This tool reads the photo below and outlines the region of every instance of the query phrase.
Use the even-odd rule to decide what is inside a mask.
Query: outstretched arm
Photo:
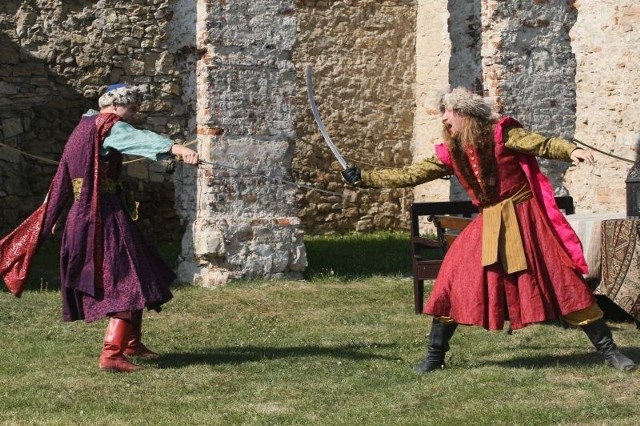
[[[173,144],[170,151],[173,155],[181,157],[182,161],[187,164],[193,165],[197,165],[199,161],[199,154],[195,151],[183,145],[177,144]]]
[[[571,159],[574,165],[576,165],[584,161],[590,165],[594,165],[595,161],[593,156],[591,152],[580,148],[576,148],[571,154]]]
[[[355,181],[350,180],[349,175],[358,173],[360,184],[355,186],[384,188],[385,187],[407,187],[414,186],[453,174],[451,169],[443,164],[435,156],[404,168],[361,170],[356,167],[347,169],[343,172],[343,176],[347,182],[353,185]],[[346,175],[344,174],[349,170],[354,170]]]
[[[595,162],[592,154],[588,151],[577,147],[574,143],[562,138],[547,137],[537,133],[527,131],[518,127],[511,127],[506,133],[505,146],[510,149],[544,158],[569,162],[578,163],[584,161],[591,165]]]
[[[183,145],[177,144],[170,139],[153,131],[138,129],[126,122],[120,121],[114,125],[102,145],[102,149],[107,150],[112,148],[124,154],[142,156],[154,160],[159,160],[168,154],[179,156],[188,164],[194,165],[198,163],[199,159],[197,152]]]

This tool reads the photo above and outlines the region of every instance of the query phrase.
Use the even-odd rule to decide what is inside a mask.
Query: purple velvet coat
[[[106,178],[118,181],[121,172],[122,154],[113,149],[107,157],[99,157],[99,149],[110,129],[120,118],[112,113],[83,117],[70,136],[45,202],[38,212],[45,212],[38,228],[38,246],[47,238],[69,199],[73,197],[72,180],[82,178],[82,187],[79,198],[74,201],[69,211],[61,242],[60,257],[63,309],[64,321],[84,320],[90,323],[111,313],[136,310],[146,308],[159,310],[160,306],[172,298],[169,285],[175,278],[174,272],[162,259],[155,249],[147,243],[125,209],[118,191],[106,191],[100,188]]]

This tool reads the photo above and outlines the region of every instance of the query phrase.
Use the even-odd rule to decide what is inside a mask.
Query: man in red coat
[[[414,369],[418,374],[444,368],[450,339],[459,324],[480,326],[490,330],[502,329],[507,318],[513,330],[532,324],[562,318],[571,325],[582,328],[607,363],[620,370],[627,371],[635,368],[634,362],[619,351],[594,297],[581,276],[588,271],[579,240],[555,204],[551,184],[538,168],[536,157],[565,161],[594,163],[590,153],[561,138],[551,138],[527,131],[513,118],[498,116],[483,98],[462,88],[457,88],[442,97],[441,104],[444,143],[436,145],[436,156],[402,169],[363,171],[354,166],[343,171],[342,176],[347,182],[367,187],[411,186],[454,174],[481,212],[461,233],[449,247],[431,293],[424,307],[424,313],[434,316],[426,359]]]

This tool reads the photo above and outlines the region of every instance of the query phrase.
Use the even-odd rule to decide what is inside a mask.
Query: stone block
[[[19,135],[23,133],[24,131],[22,124],[21,118],[2,118],[0,122],[2,133],[3,138],[6,139],[14,137]]]

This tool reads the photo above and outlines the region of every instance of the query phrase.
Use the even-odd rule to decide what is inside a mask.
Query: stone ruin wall
[[[294,58],[299,86],[296,97],[298,111],[296,153],[294,163],[294,174],[299,181],[344,194],[340,197],[299,189],[297,199],[298,213],[307,232],[318,233],[408,229],[408,210],[413,198],[411,189],[351,190],[343,184],[339,172],[341,168],[324,141],[312,116],[304,84],[304,70],[307,65],[312,65],[315,96],[320,114],[329,134],[348,162],[358,164],[362,167],[402,167],[410,164],[414,113],[416,1],[305,1],[297,3],[298,37]]]
[[[485,94],[493,98],[503,113],[513,115],[526,126],[541,133],[578,139],[599,149],[632,160],[636,160],[640,133],[640,104],[637,48],[639,40],[640,7],[634,1],[564,1],[538,0],[525,7],[524,2],[478,1],[470,2],[451,0],[447,2],[421,1],[418,10],[416,97],[417,104],[414,140],[414,161],[433,154],[433,142],[438,139],[439,115],[428,103],[435,97],[433,87],[460,83],[484,89]],[[577,212],[626,212],[625,179],[631,164],[594,153],[598,165],[573,167],[561,162],[541,161],[542,166],[550,176],[558,195],[569,193],[575,199]],[[453,185],[447,192],[448,182],[421,185],[415,190],[416,200],[443,200],[463,198]],[[454,33],[451,28],[464,28],[466,33]]]
[[[482,22],[483,34],[489,35],[483,40],[481,53],[485,87],[489,96],[494,99],[504,114],[514,116],[527,128],[545,134],[571,139],[575,132],[576,107],[575,100],[576,89],[575,84],[576,63],[571,44],[569,32],[576,22],[577,11],[573,5],[567,2],[553,1],[534,2],[529,9],[520,9],[517,4],[504,5],[497,1],[488,3],[482,11]],[[540,159],[539,163],[550,178],[557,195],[564,195],[568,192],[563,186],[563,175],[568,167],[568,163]]]
[[[578,13],[576,23],[570,32],[577,65],[576,80],[576,123],[575,138],[606,152],[632,160],[638,160],[640,149],[640,61],[638,50],[640,43],[640,4],[633,0],[576,1]],[[598,163],[596,167],[570,168],[566,175],[565,180],[581,210],[599,212],[605,211],[626,212],[626,193],[625,180],[631,164],[595,153]]]
[[[340,192],[343,188],[336,165],[315,127],[306,98],[303,73],[306,64],[313,64],[317,103],[329,132],[349,160],[384,166],[402,166],[430,155],[440,132],[440,118],[433,101],[444,86],[462,84],[484,89],[504,110],[537,131],[580,139],[601,149],[633,160],[640,126],[637,66],[639,7],[631,1],[536,1],[529,5],[491,1],[311,1],[229,2],[177,0],[89,1],[7,0],[0,4],[0,132],[4,144],[49,158],[59,156],[67,137],[83,110],[94,106],[103,87],[122,78],[134,83],[150,84],[154,94],[145,101],[143,126],[183,141],[197,134],[198,148],[207,160],[229,159],[237,165],[259,171],[272,167],[273,174],[290,173],[298,181]],[[240,177],[183,168],[168,177],[160,166],[144,161],[129,164],[128,172],[141,200],[144,234],[175,241],[184,235],[185,274],[194,277],[202,267],[213,269],[212,283],[227,273],[225,265],[246,263],[254,251],[292,273],[305,263],[300,234],[380,229],[408,229],[407,207],[412,200],[443,200],[462,197],[457,186],[441,180],[410,190],[346,190],[341,198]],[[559,192],[569,190],[580,211],[625,211],[624,180],[630,164],[597,155],[598,167],[568,167],[562,164],[545,163]],[[41,202],[55,167],[17,154],[9,148],[0,147],[0,229],[4,235]],[[288,242],[285,247],[260,242],[270,234]],[[241,216],[244,210],[249,214],[238,221],[219,222],[216,214]],[[257,261],[257,271],[235,271],[236,276],[248,276],[270,267]],[[224,224],[210,233],[213,221]],[[272,254],[283,250],[286,260]],[[255,223],[251,215],[267,217]],[[212,236],[206,239],[193,238],[203,233]]]
[[[41,71],[19,79],[18,67],[6,66],[3,89],[8,98],[3,110],[3,133],[9,146],[49,158],[59,157],[66,139],[81,113],[94,105],[106,85],[121,79],[134,84],[148,84],[153,91],[144,106],[143,126],[180,140],[195,138],[204,160],[230,165],[230,169],[201,167],[197,171],[184,167],[169,178],[159,165],[144,161],[129,163],[126,173],[140,200],[143,232],[157,240],[177,241],[176,234],[183,235],[179,274],[182,280],[212,286],[237,278],[298,276],[307,263],[301,231],[315,232],[406,228],[406,208],[411,198],[411,190],[351,192],[345,202],[337,196],[329,200],[330,213],[325,200],[314,201],[314,195],[258,177],[234,172],[233,168],[302,180],[310,184],[342,190],[338,169],[331,169],[327,149],[316,144],[324,158],[307,163],[295,149],[298,130],[308,138],[318,134],[309,112],[302,75],[303,65],[312,61],[319,70],[318,98],[330,130],[347,155],[378,165],[405,165],[410,163],[414,65],[413,52],[415,2],[398,1],[333,2],[175,1],[138,0],[126,3],[111,1],[88,1],[18,0],[4,4],[0,10],[5,54],[13,49],[16,62],[28,62]],[[40,203],[55,167],[28,160],[7,147],[1,158],[3,182],[14,181],[21,192],[0,194],[6,199],[16,201],[2,225],[6,233]],[[33,100],[24,108],[16,109],[16,100],[32,94],[34,81],[48,87],[43,96]],[[45,147],[30,131],[50,136],[51,115],[56,114],[57,139]],[[45,105],[49,116],[35,126],[28,114],[37,116]],[[312,40],[306,32],[331,36]],[[312,57],[331,42],[324,56]],[[364,130],[347,139],[352,129],[360,127]],[[24,190],[32,180],[41,187]],[[347,19],[345,13],[358,17],[355,21]],[[298,167],[291,168],[295,156]],[[322,79],[323,70],[331,73]]]
[[[154,102],[147,102],[140,125],[182,141],[193,137],[196,127],[197,94],[196,65],[200,54],[194,29],[208,2],[139,0],[131,2],[99,1],[10,0],[0,5],[2,82],[0,88],[3,99],[0,110],[4,144],[54,160],[62,153],[63,145],[81,113],[96,106],[98,94],[110,83],[122,79],[134,83],[148,83],[153,90]],[[308,184],[342,191],[339,170],[319,135],[307,103],[303,73],[304,64],[314,64],[317,98],[327,128],[350,160],[385,166],[401,166],[411,163],[410,143],[413,115],[415,1],[361,1],[355,2],[297,1],[291,7],[298,36],[292,51],[297,84],[293,90],[297,138],[292,177]],[[296,191],[296,206],[306,232],[317,233],[375,229],[407,229],[407,207],[413,197],[410,189],[362,192],[347,191],[347,197],[326,197],[303,190]],[[129,182],[142,205],[140,224],[146,234],[161,240],[177,241],[182,234],[195,201],[173,187],[186,180],[187,189],[194,177],[188,170],[168,177],[160,166],[145,160],[128,165]],[[0,146],[0,196],[5,199],[0,230],[3,235],[30,213],[42,200],[55,167]],[[260,14],[269,2],[261,6],[235,6],[235,12]],[[202,21],[198,31],[203,31],[207,24]]]
[[[295,140],[295,95],[297,84],[292,54],[296,31],[294,2],[288,0],[265,2],[246,0],[227,2],[201,0],[194,11],[188,7],[179,12],[187,16],[195,14],[197,36],[192,45],[184,44],[184,48],[197,52],[195,67],[195,99],[197,106],[196,129],[199,151],[205,161],[220,164],[213,167],[203,166],[199,168],[194,208],[189,209],[189,225],[183,240],[183,258],[178,271],[179,279],[208,287],[223,284],[230,280],[258,278],[299,278],[307,263],[302,232],[295,208],[295,187],[264,178],[259,175],[289,177]]]
[[[426,119],[416,125],[416,137],[437,141],[440,128],[440,114],[432,105],[438,94],[434,87],[459,86],[469,87],[488,96],[502,113],[514,116],[527,128],[545,134],[572,137],[575,129],[575,59],[571,49],[569,31],[575,23],[577,12],[569,3],[557,1],[538,1],[525,8],[520,2],[478,1],[469,2],[458,0],[447,3],[447,13],[434,13],[435,5],[423,3],[428,15],[436,18],[431,21],[432,32],[439,28],[438,36],[451,46],[441,50],[427,41],[418,46],[417,56],[432,56],[443,62],[435,78],[431,78],[419,85],[418,98],[422,97]],[[426,183],[416,190],[416,200],[469,199],[453,178],[446,192],[447,183],[441,183],[438,188]],[[554,161],[540,160],[540,164],[551,179],[558,195],[568,193],[563,184],[563,177],[568,164]],[[416,139],[416,157],[433,155],[433,143],[419,146],[421,140]],[[418,68],[418,79],[431,71],[427,62],[424,68]],[[465,29],[457,32],[452,28]]]
[[[97,109],[97,99],[108,84],[122,80],[134,84],[149,85],[151,92],[141,106],[142,127],[166,134],[178,141],[186,138],[188,118],[193,114],[181,99],[182,83],[173,54],[167,51],[167,24],[172,16],[166,0],[133,0],[128,2],[75,0],[61,2],[52,0],[4,0],[0,5],[0,141],[7,146],[0,146],[0,232],[4,235],[31,213],[43,200],[56,166],[18,153],[14,148],[55,162],[60,157],[66,140],[83,113],[90,108]],[[169,178],[160,165],[144,160],[131,162],[125,168],[127,182],[141,204],[139,225],[151,240],[178,241],[183,233],[181,222],[174,208],[174,187],[180,184],[180,172]]]

